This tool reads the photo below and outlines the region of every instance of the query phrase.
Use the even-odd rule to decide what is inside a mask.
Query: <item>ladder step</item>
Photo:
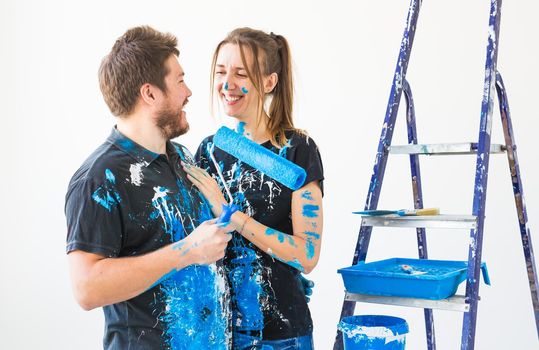
[[[477,154],[477,143],[443,143],[441,144],[415,144],[392,146],[389,147],[389,153],[394,154],[401,154],[436,155],[454,155]],[[506,146],[501,144],[491,144],[491,148],[490,153],[502,153],[506,150]]]
[[[469,304],[465,302],[465,295],[455,295],[449,298],[438,300],[422,299],[402,297],[372,295],[362,294],[358,294],[346,292],[345,296],[345,300],[359,302],[401,306],[409,307],[433,309],[453,311],[464,312],[468,312],[470,308]]]
[[[436,215],[414,216],[384,215],[380,216],[362,216],[362,226],[385,227],[403,227],[426,228],[443,228],[466,229],[475,229],[477,226],[477,217],[472,215]]]

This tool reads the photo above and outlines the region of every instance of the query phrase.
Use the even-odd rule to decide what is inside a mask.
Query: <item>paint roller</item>
[[[296,190],[302,187],[306,178],[306,173],[304,169],[290,161],[276,154],[264,147],[228,128],[223,126],[217,132],[214,136],[213,141],[214,145],[222,150],[277,181],[292,190]]]

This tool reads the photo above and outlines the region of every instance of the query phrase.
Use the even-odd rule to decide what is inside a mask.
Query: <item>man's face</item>
[[[164,137],[169,140],[184,134],[189,130],[189,125],[186,118],[186,113],[183,109],[192,93],[185,83],[183,70],[176,56],[172,55],[165,61],[165,65],[169,73],[165,76],[165,85],[167,89],[162,98],[162,103],[157,112],[156,119],[156,125],[161,131]]]

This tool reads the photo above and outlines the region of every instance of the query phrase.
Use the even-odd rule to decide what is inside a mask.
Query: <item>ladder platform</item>
[[[435,215],[413,216],[401,216],[394,214],[389,215],[371,216],[362,216],[362,226],[383,227],[402,227],[425,228],[439,228],[462,229],[475,229],[477,226],[477,217],[472,215]]]
[[[468,143],[451,143],[429,144],[415,144],[391,146],[389,148],[389,154],[428,155],[458,155],[477,154],[477,143],[470,142]],[[501,144],[491,144],[490,153],[504,153],[506,149],[506,146]]]
[[[389,305],[410,307],[453,311],[464,312],[468,312],[471,306],[465,301],[466,297],[463,295],[455,295],[446,299],[436,300],[389,296],[384,296],[350,293],[346,291],[345,296],[345,300],[359,302],[371,303]]]

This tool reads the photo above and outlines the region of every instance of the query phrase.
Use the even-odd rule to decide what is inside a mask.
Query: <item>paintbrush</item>
[[[369,210],[353,212],[353,214],[357,214],[367,216],[378,216],[394,214],[401,216],[420,216],[435,215],[439,215],[439,208],[425,208],[423,209],[416,209],[408,210],[410,209],[390,210]]]

